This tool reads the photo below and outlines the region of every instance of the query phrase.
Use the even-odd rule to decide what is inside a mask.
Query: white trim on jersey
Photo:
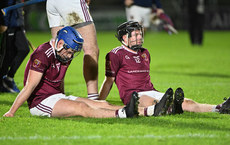
[[[115,55],[119,50],[124,49],[120,46],[115,48],[110,52],[113,52]]]
[[[53,53],[52,47],[50,48],[49,49],[45,51],[46,56],[49,58]]]
[[[127,48],[123,45],[122,46],[124,50],[125,48],[125,50],[134,54],[139,54],[135,51],[131,50]]]
[[[55,54],[55,49],[54,49],[52,44],[54,43],[52,42],[56,40],[52,39],[51,39],[49,43],[50,43],[51,48],[53,52],[53,54]],[[55,56],[56,59],[56,55],[53,56]]]

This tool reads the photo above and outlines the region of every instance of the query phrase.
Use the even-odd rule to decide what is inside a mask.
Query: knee
[[[85,103],[83,102],[78,102],[78,104],[73,108],[74,116],[75,116],[90,117],[88,116],[88,112],[90,111],[90,107]]]
[[[142,107],[146,107],[151,106],[157,103],[158,100],[155,99],[150,97],[145,96],[141,96],[139,100],[139,106]]]

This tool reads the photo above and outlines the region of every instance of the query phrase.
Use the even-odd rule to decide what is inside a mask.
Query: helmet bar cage
[[[143,34],[144,36],[143,32],[143,29],[141,25],[137,22],[130,21],[126,22],[118,26],[117,31],[117,32],[116,36],[121,43],[130,48],[129,45],[129,40],[127,44],[125,42],[124,43],[123,36],[126,35],[128,39],[129,38],[131,37],[131,33],[136,30],[140,30],[142,35],[142,42],[144,41]],[[131,46],[131,50],[132,49],[136,51],[140,48],[143,46],[142,45],[133,45],[135,46]]]

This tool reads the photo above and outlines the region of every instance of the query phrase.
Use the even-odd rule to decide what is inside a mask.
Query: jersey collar
[[[136,51],[132,50],[127,47],[123,45],[122,46],[124,50],[125,48],[125,50],[134,54],[138,54]]]
[[[49,42],[54,53],[55,54],[56,54],[55,49],[53,45],[53,43],[55,40],[56,39],[51,39],[50,42]],[[55,57],[56,59],[56,55],[54,55]]]

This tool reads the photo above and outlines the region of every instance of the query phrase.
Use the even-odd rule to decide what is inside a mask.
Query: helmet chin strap
[[[55,48],[56,57],[59,61],[63,63],[67,63],[69,60],[70,59],[63,58],[57,53],[62,50],[64,47],[58,48],[57,47],[58,40],[56,40],[54,48]]]
[[[57,38],[55,41],[55,47],[54,45],[55,50],[59,52],[60,51],[64,48],[63,47],[59,48],[57,48],[58,40]]]

